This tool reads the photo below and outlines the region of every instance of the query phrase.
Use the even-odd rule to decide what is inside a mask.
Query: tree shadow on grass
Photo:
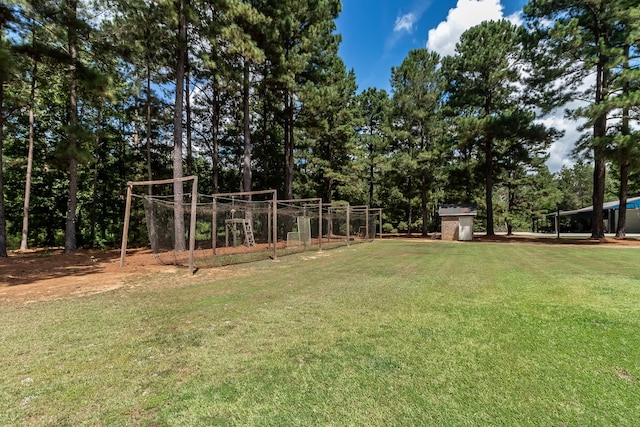
[[[610,238],[594,239],[586,237],[582,238],[576,237],[562,237],[558,238],[554,235],[545,236],[515,235],[510,236],[506,235],[497,235],[493,236],[479,235],[474,235],[474,241],[500,243],[530,243],[554,245],[570,245],[593,246],[636,246],[640,247],[640,240],[633,238],[623,238],[625,239]]]

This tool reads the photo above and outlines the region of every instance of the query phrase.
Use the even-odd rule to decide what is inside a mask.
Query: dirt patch
[[[125,266],[120,268],[120,254],[119,250],[107,251],[78,251],[70,254],[57,249],[55,250],[34,250],[23,252],[10,252],[8,258],[0,258],[0,302],[26,302],[55,299],[67,296],[83,296],[113,290],[123,286],[127,278],[142,274],[161,271],[176,270],[176,266],[165,266],[158,263],[149,250],[136,250],[128,252]]]

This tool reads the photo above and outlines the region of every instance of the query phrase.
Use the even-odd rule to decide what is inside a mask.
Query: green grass
[[[183,271],[140,277],[134,286],[86,297],[0,308],[0,425],[63,425],[306,426],[506,425],[635,426],[640,418],[640,277],[638,249],[550,245],[384,241],[326,251],[293,255],[281,259],[199,272],[191,278]]]

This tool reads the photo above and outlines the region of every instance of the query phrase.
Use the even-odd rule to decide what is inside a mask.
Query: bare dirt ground
[[[25,251],[10,251],[8,258],[0,258],[0,304],[29,303],[39,301],[53,300],[68,297],[81,297],[117,289],[135,282],[144,282],[144,276],[155,273],[175,273],[179,271],[188,272],[188,252],[183,252],[177,256],[172,252],[155,255],[148,249],[128,249],[124,266],[120,268],[120,250],[79,250],[74,253],[66,253],[61,249],[37,249]],[[216,254],[220,256],[258,252],[262,252],[269,256],[271,249],[265,244],[260,243],[250,248],[243,246],[217,248]],[[223,267],[207,267],[197,272],[196,279],[232,274]],[[211,249],[197,249],[195,255],[196,259],[211,256]],[[278,250],[286,249],[286,242],[278,242]]]
[[[0,258],[0,302],[27,302],[56,299],[67,296],[81,296],[113,290],[123,286],[126,279],[138,275],[176,268],[175,266],[164,266],[159,264],[148,250],[129,251],[126,260],[126,265],[120,268],[120,250],[101,251],[97,250],[90,251],[80,250],[74,253],[64,253],[62,249],[40,250],[21,252],[10,252],[8,258]]]
[[[175,272],[179,269],[187,270],[187,266],[164,265],[157,260],[150,250],[128,250],[125,266],[120,268],[120,250],[103,251],[95,250],[84,250],[66,254],[62,249],[48,250],[41,249],[22,252],[11,252],[7,258],[0,258],[0,303],[25,303],[71,297],[79,297],[113,290],[125,286],[127,282],[147,274],[163,272]],[[614,239],[610,238],[598,240],[521,236],[501,236],[475,236],[474,240],[484,242],[515,244],[519,243],[605,247],[640,247],[640,239]],[[423,240],[437,243],[437,240],[415,236],[412,240]],[[221,248],[219,253],[224,253],[226,248]],[[203,275],[203,271],[196,274]]]

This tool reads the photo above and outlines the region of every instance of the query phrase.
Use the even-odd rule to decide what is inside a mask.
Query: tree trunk
[[[421,177],[421,202],[422,224],[422,236],[425,237],[428,235],[428,220],[427,197],[428,194],[427,189],[427,176],[423,173]]]
[[[147,44],[147,54],[145,62],[146,70],[146,147],[147,179],[151,181],[153,180],[152,167],[151,144],[152,134],[151,100],[151,60],[150,56],[151,54],[149,45]],[[148,192],[149,196],[152,196],[152,186],[148,186]]]
[[[410,237],[412,233],[413,211],[412,201],[413,187],[413,181],[411,177],[412,176],[409,176],[408,181],[408,189],[407,194],[408,194],[407,198],[408,206],[408,221],[407,228],[408,226],[407,233]]]
[[[95,239],[96,219],[97,215],[96,206],[98,202],[98,174],[100,161],[99,160],[99,148],[101,144],[100,137],[101,132],[102,110],[99,109],[96,128],[96,136],[95,140],[96,146],[93,175],[92,192],[92,203],[90,209],[90,246],[92,249],[95,245]]]
[[[4,134],[4,81],[0,78],[0,257],[7,257],[6,244],[6,226],[3,182],[4,178],[3,173],[3,156]],[[3,35],[2,31],[0,31],[0,37],[4,36]],[[0,30],[2,29],[0,25]]]
[[[151,96],[151,66],[150,49],[147,44],[147,54],[145,63],[146,69],[146,128],[145,132],[146,148],[146,161],[147,177],[148,181],[152,181],[153,179],[151,142],[152,138]],[[157,234],[155,226],[155,215],[151,204],[147,204],[144,209],[146,209],[148,233],[152,252],[157,254],[158,248],[158,243]],[[149,198],[153,196],[153,185],[148,185],[147,190]]]
[[[373,207],[374,191],[374,145],[372,141],[369,145],[369,203],[369,207]],[[373,138],[373,131],[370,131],[370,138]]]
[[[487,220],[486,229],[486,233],[489,237],[495,235],[494,227],[493,208],[492,200],[493,194],[493,157],[492,142],[488,140],[484,142],[485,166],[485,199]]]
[[[191,109],[190,96],[191,98],[190,83],[190,66],[188,58],[188,55],[186,55],[186,72],[185,97],[186,119],[186,133],[187,145],[186,149],[187,153],[186,165],[187,169],[187,175],[190,176],[194,174],[193,169],[192,139]]]
[[[513,235],[513,226],[509,218],[514,209],[515,205],[515,196],[511,182],[509,182],[507,186],[507,198],[508,202],[507,209],[507,218],[506,222],[507,228],[507,235],[509,236]],[[511,175],[510,178],[514,178]],[[510,171],[510,175],[512,174]]]
[[[592,233],[591,238],[599,239],[605,237],[604,226],[603,206],[604,204],[604,193],[606,169],[606,162],[603,151],[600,147],[594,147],[594,172],[593,176],[594,186],[593,194],[592,229]]]
[[[92,204],[90,210],[90,246],[91,248],[95,247],[95,239],[96,219],[97,215],[96,206],[98,198],[98,193],[97,189],[98,185],[98,180],[99,160],[97,156],[94,163],[93,177],[92,190]],[[98,156],[98,153],[95,154]]]
[[[285,172],[284,195],[285,199],[293,199],[293,183],[294,161],[294,137],[293,126],[294,116],[292,95],[291,97],[288,88],[285,93],[285,124],[284,129],[285,133],[284,138],[284,162]]]
[[[218,137],[219,133],[220,111],[219,89],[216,87],[216,83],[214,82],[212,105],[212,182],[212,193],[214,194],[219,193],[219,154]]]
[[[77,207],[78,175],[78,164],[76,156],[77,146],[77,138],[76,134],[78,123],[77,65],[78,60],[77,43],[78,40],[76,30],[73,24],[69,24],[68,33],[68,46],[71,62],[69,66],[69,89],[68,120],[70,130],[68,134],[70,159],[68,168],[69,180],[69,188],[67,204],[65,235],[65,252],[73,252],[77,249],[76,242],[76,213]],[[69,0],[69,18],[73,18],[77,16],[77,0]]]
[[[183,114],[185,65],[186,59],[186,29],[185,0],[179,1],[178,22],[178,32],[176,56],[176,88],[174,108],[173,133],[173,178],[183,178],[182,152],[183,146],[183,128],[182,124]],[[186,247],[184,219],[183,196],[183,182],[174,182],[174,251],[184,251]]]
[[[30,92],[29,121],[29,142],[27,162],[27,167],[25,179],[25,192],[23,210],[23,217],[22,232],[20,250],[26,250],[28,245],[29,210],[30,206],[31,183],[32,167],[33,161],[34,139],[35,121],[34,117],[35,103],[35,95],[37,68],[37,63],[34,59],[34,64],[32,72],[32,78]]]
[[[250,116],[250,83],[249,79],[250,75],[249,64],[247,58],[244,58],[243,81],[243,149],[242,172],[243,191],[248,192],[252,190],[251,154]]]
[[[593,178],[593,193],[592,200],[593,204],[592,219],[592,233],[591,238],[599,239],[604,237],[603,211],[606,170],[605,148],[601,139],[606,136],[606,131],[607,119],[606,112],[602,112],[594,121],[593,136],[594,140],[593,144],[594,171]],[[604,65],[607,61],[607,58],[601,56],[600,61],[597,66],[596,77],[596,85],[595,104],[601,104],[606,96],[606,87],[608,79],[608,73]]]

